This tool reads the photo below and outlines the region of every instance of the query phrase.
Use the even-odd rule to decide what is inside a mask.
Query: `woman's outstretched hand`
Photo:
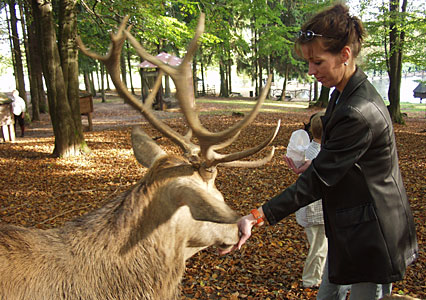
[[[238,243],[231,248],[220,252],[221,255],[227,254],[236,249],[240,250],[243,244],[248,240],[251,235],[251,231],[253,226],[257,223],[256,219],[254,218],[252,214],[250,214],[243,217],[239,220],[237,224],[239,229],[240,239]]]
[[[252,213],[241,218],[238,223],[238,226],[240,234],[241,234],[240,239],[236,247],[240,250],[243,244],[248,240],[251,235],[251,231],[253,226],[256,225],[256,221],[253,216]]]

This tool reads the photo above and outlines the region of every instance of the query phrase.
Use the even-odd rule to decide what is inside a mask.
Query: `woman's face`
[[[302,54],[304,58],[308,61],[309,65],[309,69],[308,74],[313,76],[323,85],[330,88],[335,87],[340,91],[342,91],[347,82],[344,82],[345,68],[340,54],[333,54],[324,50],[325,49],[321,46],[321,42],[318,40],[309,44],[301,45]]]

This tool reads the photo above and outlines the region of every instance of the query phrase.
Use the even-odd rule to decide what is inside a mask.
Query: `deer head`
[[[222,194],[216,189],[214,182],[217,172],[217,166],[236,167],[258,167],[268,162],[274,154],[274,147],[264,159],[253,161],[242,161],[242,159],[255,154],[270,144],[278,133],[280,121],[269,137],[261,144],[236,153],[222,154],[217,151],[229,146],[238,136],[241,131],[253,121],[259,112],[260,108],[266,97],[271,83],[271,75],[266,86],[253,109],[241,120],[229,128],[219,132],[212,132],[205,128],[200,121],[195,105],[195,99],[192,76],[191,63],[198,46],[199,39],[203,32],[205,15],[201,14],[194,36],[180,65],[175,67],[166,64],[147,52],[136,40],[130,32],[130,25],[127,29],[128,17],[124,18],[116,33],[111,35],[111,44],[109,52],[104,56],[92,52],[85,47],[78,37],[77,43],[81,51],[88,56],[104,63],[119,94],[124,100],[143,115],[150,124],[180,147],[184,153],[180,163],[163,167],[158,167],[165,162],[168,155],[139,127],[135,127],[132,132],[132,143],[136,159],[145,167],[151,168],[148,177],[152,177],[152,181],[165,180],[173,178],[172,197],[181,199],[180,204],[188,205],[191,215],[195,220],[236,225],[237,218],[224,203]],[[123,44],[127,38],[140,57],[158,66],[160,70],[152,91],[144,103],[130,93],[120,78],[120,57]],[[152,109],[153,100],[161,85],[162,77],[165,72],[172,78],[176,87],[176,96],[189,129],[186,134],[182,135],[154,116]],[[216,244],[230,246],[229,242],[220,241],[219,236]],[[199,241],[198,246],[203,247],[213,244],[205,243]],[[193,142],[194,136],[199,144]]]

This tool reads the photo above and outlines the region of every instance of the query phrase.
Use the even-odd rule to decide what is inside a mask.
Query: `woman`
[[[267,222],[272,225],[294,212],[322,197],[326,233],[328,240],[328,264],[325,271],[323,282],[341,285],[351,284],[351,299],[377,299],[391,292],[391,283],[402,279],[406,268],[417,256],[417,244],[413,218],[406,195],[399,168],[392,122],[382,99],[355,61],[360,51],[363,38],[365,34],[360,20],[356,17],[351,17],[346,6],[338,4],[315,16],[303,26],[296,44],[296,50],[309,62],[309,73],[326,87],[335,87],[325,114],[322,118],[323,124],[322,149],[309,166],[302,168],[303,172],[295,183],[239,221],[241,239],[236,247],[240,248],[250,236],[252,227]],[[318,299],[327,293],[321,284]],[[292,167],[291,159],[286,159]]]

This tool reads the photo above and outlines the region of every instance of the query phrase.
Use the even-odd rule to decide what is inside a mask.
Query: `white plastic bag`
[[[304,164],[305,160],[305,152],[309,145],[310,141],[308,133],[304,130],[300,129],[293,132],[290,138],[289,143],[287,147],[287,152],[286,156],[292,159],[294,163],[297,168]]]

